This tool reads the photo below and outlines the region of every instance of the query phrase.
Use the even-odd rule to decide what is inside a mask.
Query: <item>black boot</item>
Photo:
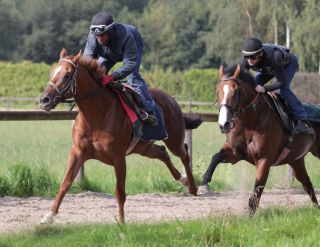
[[[140,115],[141,120],[146,123],[152,126],[156,126],[158,125],[158,121],[154,113],[147,113],[146,111],[142,111]]]
[[[299,120],[294,120],[294,125],[293,134],[298,135],[296,134],[305,133],[314,133],[313,129],[310,126],[306,121],[298,119]]]

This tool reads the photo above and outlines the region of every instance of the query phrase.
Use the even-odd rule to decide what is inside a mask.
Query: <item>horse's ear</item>
[[[219,74],[220,78],[222,78],[224,74],[224,69],[222,64],[221,63],[219,70]]]
[[[239,64],[238,64],[235,72],[233,76],[233,77],[237,79],[237,77],[238,79],[241,71],[241,68]]]
[[[65,48],[62,48],[61,52],[60,53],[60,59],[61,59],[67,55],[67,52]]]
[[[82,55],[82,51],[81,48],[77,55],[76,54],[72,60],[74,61],[72,62],[78,62],[78,61]]]

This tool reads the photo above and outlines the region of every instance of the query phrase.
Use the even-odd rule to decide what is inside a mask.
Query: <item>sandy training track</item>
[[[211,215],[223,215],[234,214],[238,215],[247,214],[247,200],[250,192],[225,192],[217,193],[211,192],[209,195],[196,197],[184,194],[147,194],[128,196],[125,206],[125,212],[126,222],[131,223],[135,222],[142,223],[172,221],[176,220],[201,219]],[[71,195],[67,195],[63,201],[58,215],[55,221],[56,224],[104,223],[116,223],[117,211],[117,203],[113,196],[101,193],[86,192],[81,194]],[[31,230],[38,226],[41,219],[48,211],[54,199],[34,197],[26,198],[2,197],[0,200],[0,234],[13,232],[17,232],[28,229]],[[260,204],[260,208],[278,207],[298,207],[312,205],[308,195],[301,190],[278,190],[274,191],[265,191],[262,196]],[[320,190],[316,190],[317,196],[320,199]]]

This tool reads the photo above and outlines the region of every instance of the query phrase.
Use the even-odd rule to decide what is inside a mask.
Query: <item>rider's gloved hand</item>
[[[258,93],[265,93],[266,92],[265,87],[261,86],[262,85],[258,85],[255,87],[255,91]]]
[[[104,76],[103,76],[101,80],[101,84],[104,86],[108,85],[110,82],[114,82],[114,80],[112,76],[113,75],[106,75]]]

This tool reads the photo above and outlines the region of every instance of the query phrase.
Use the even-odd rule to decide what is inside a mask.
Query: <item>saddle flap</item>
[[[268,92],[266,95],[265,99],[271,109],[272,108],[277,113],[280,118],[281,125],[288,131],[291,133],[292,131],[292,126],[288,108],[287,104],[280,94],[273,92]]]

